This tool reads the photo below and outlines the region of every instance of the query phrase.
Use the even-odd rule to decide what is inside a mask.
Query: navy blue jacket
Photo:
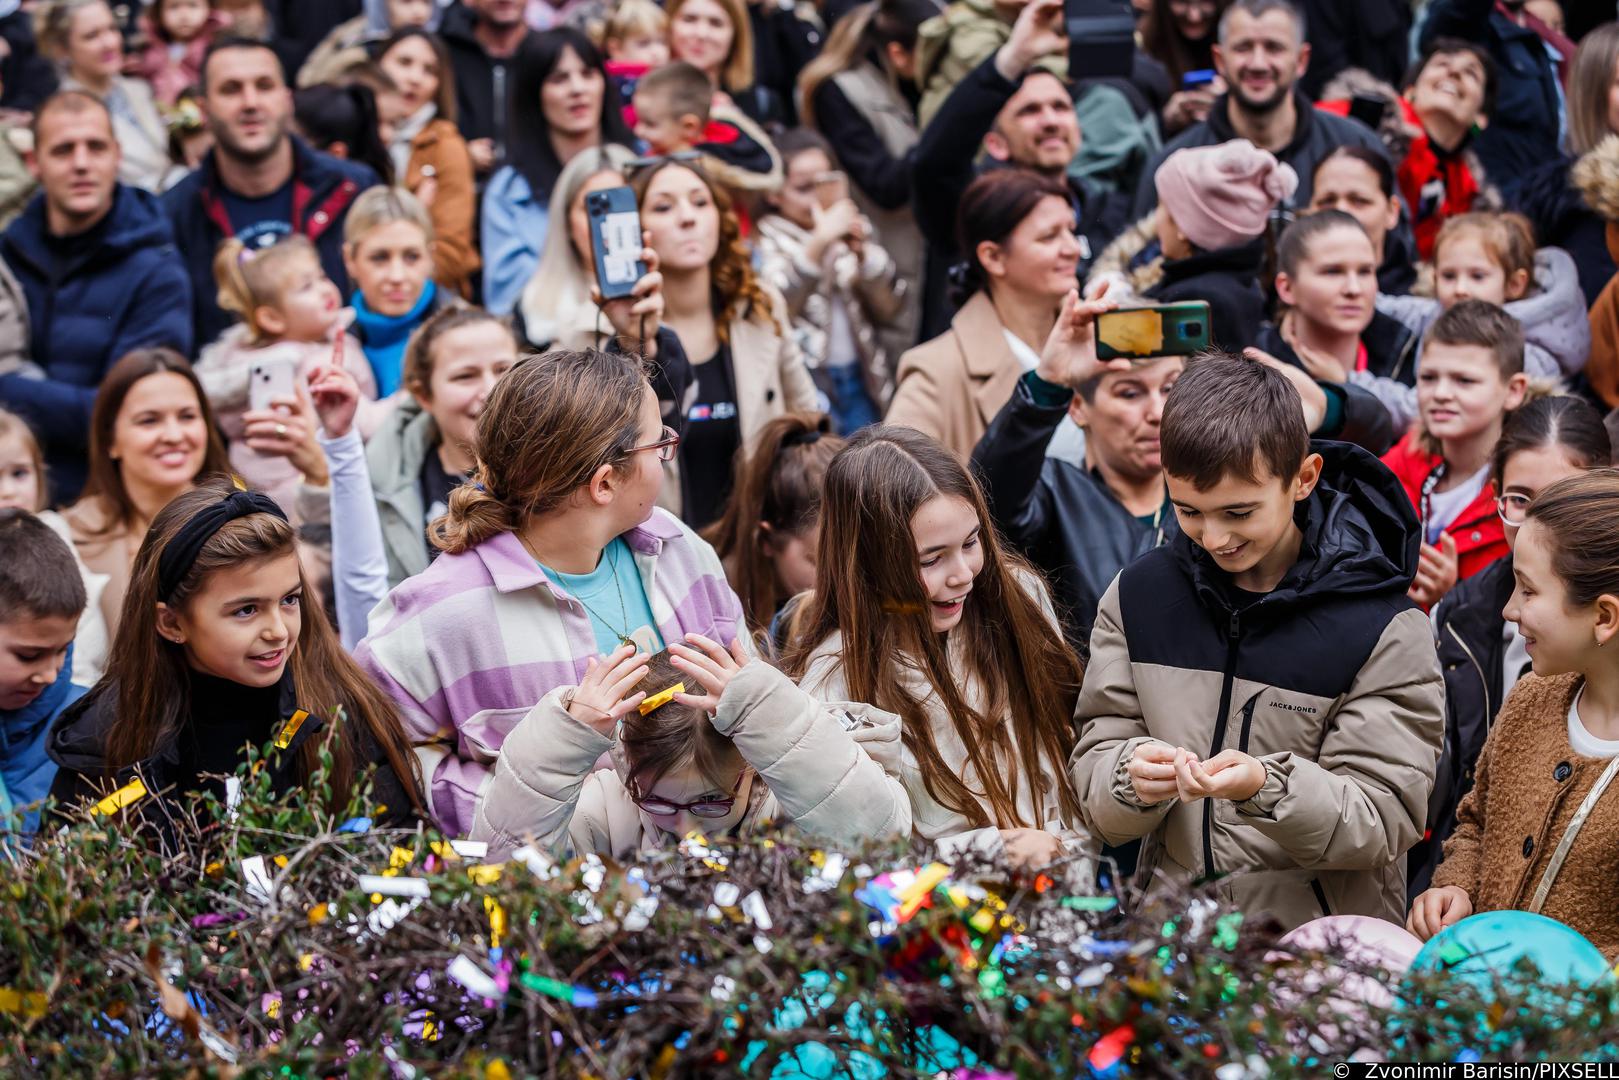
[[[223,204],[213,150],[200,166],[162,196],[163,207],[168,216],[191,282],[191,311],[197,347],[212,341],[235,320],[218,306],[212,263],[219,244],[234,234]],[[345,297],[351,290],[342,257],[343,225],[349,208],[360,193],[380,182],[374,171],[362,164],[342,160],[312,149],[294,137],[293,228],[315,243],[324,270]]]
[[[30,380],[17,375],[0,375],[0,403],[26,417],[41,439],[50,473],[53,503],[72,499],[85,479],[91,408],[100,382],[111,365],[135,348],[165,344],[189,356],[193,343],[190,319],[191,288],[177,254],[168,222],[155,197],[140,189],[117,185],[111,211],[99,226],[101,241],[58,268],[50,248],[43,193],[37,195],[0,238],[0,253],[23,287],[29,311],[32,359],[46,371],[45,380]]]

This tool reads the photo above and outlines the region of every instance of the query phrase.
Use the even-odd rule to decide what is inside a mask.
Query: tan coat
[[[766,663],[756,660],[732,678],[712,723],[756,772],[740,832],[749,832],[772,821],[791,822],[805,832],[838,844],[906,835],[911,827],[910,805],[895,773],[900,745],[899,718],[858,704],[821,705]],[[602,755],[617,751],[615,740],[574,719],[560,704],[565,687],[553,690],[513,728],[503,744],[490,782],[478,799],[471,839],[490,842],[490,857],[501,858],[526,841],[622,858],[667,844],[670,838],[633,802],[618,770],[594,769]]]
[[[98,497],[86,497],[62,512],[81,563],[88,571],[107,578],[100,596],[100,608],[109,642],[115,640],[136,554],[143,536],[133,536],[123,522],[106,527],[112,516],[112,509]]]
[[[454,124],[442,118],[436,118],[412,139],[409,161],[403,181],[405,187],[415,192],[426,175],[434,176],[437,190],[429,210],[434,230],[433,254],[436,280],[444,287],[465,298],[470,297],[470,277],[481,265],[476,243],[474,227],[477,199],[472,162],[465,141]]]
[[[1567,739],[1567,713],[1584,680],[1576,674],[1545,678],[1528,675],[1514,687],[1488,737],[1477,764],[1474,786],[1458,807],[1456,829],[1444,846],[1444,857],[1431,880],[1434,887],[1457,886],[1469,893],[1475,911],[1526,910],[1572,817],[1608,763],[1576,753]],[[1602,795],[1577,837],[1549,893],[1541,913],[1568,925],[1588,937],[1612,963],[1619,955],[1619,910],[1614,901],[1614,882],[1619,879],[1619,786],[1612,786]]]
[[[885,421],[914,428],[938,440],[966,461],[992,421],[1009,399],[1025,369],[1013,353],[988,293],[982,290],[974,294],[956,314],[947,332],[906,352],[899,361],[896,391]]]

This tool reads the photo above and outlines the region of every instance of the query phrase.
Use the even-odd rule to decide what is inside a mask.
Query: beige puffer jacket
[[[841,844],[910,834],[912,809],[897,775],[900,736],[899,718],[861,704],[820,704],[765,662],[755,660],[733,677],[722,698],[714,724],[756,772],[749,808],[738,829],[745,834],[770,823],[791,823],[806,833]],[[618,771],[594,768],[601,756],[615,750],[615,741],[571,717],[560,703],[567,686],[549,693],[506,737],[489,784],[479,796],[471,838],[489,842],[493,860],[528,842],[623,858],[667,844],[671,840],[632,800]]]
[[[1276,589],[1245,607],[1233,610],[1228,578],[1183,535],[1124,568],[1101,600],[1076,718],[1083,727],[1069,770],[1090,829],[1110,845],[1145,837],[1139,872],[1148,882],[1148,895],[1178,895],[1191,880],[1216,875],[1227,898],[1252,916],[1268,912],[1288,929],[1324,915],[1358,914],[1404,923],[1406,854],[1423,833],[1443,731],[1443,686],[1430,622],[1404,595],[1417,559],[1417,524],[1397,480],[1368,454],[1346,444],[1316,443],[1326,460],[1323,480],[1305,505],[1300,559]],[[1204,761],[1223,749],[1240,749],[1262,762],[1267,778],[1251,800],[1140,803],[1126,771],[1136,748],[1150,741],[1192,750]]]

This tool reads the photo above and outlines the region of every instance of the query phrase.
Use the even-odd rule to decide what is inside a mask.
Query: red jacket
[[[1398,163],[1396,177],[1398,192],[1412,216],[1413,231],[1421,260],[1432,260],[1434,242],[1441,226],[1447,218],[1469,212],[1482,189],[1468,162],[1473,159],[1460,148],[1454,154],[1445,154],[1435,147],[1422,127],[1414,108],[1403,96],[1393,99],[1400,110],[1404,130],[1411,133],[1410,147],[1404,159]],[[1347,117],[1351,102],[1347,99],[1319,102],[1317,109]]]
[[[1498,514],[1491,485],[1487,484],[1445,530],[1455,542],[1458,560],[1458,581],[1469,578],[1509,552],[1504,533],[1504,524]],[[1443,463],[1439,455],[1426,453],[1415,444],[1415,435],[1401,439],[1381,460],[1399,478],[1419,516],[1423,517],[1422,489],[1432,473]],[[1428,522],[1423,520],[1425,541]]]

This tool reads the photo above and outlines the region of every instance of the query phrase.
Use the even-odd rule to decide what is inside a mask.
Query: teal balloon
[[[1427,942],[1411,965],[1412,974],[1438,970],[1465,982],[1489,997],[1498,979],[1513,980],[1516,966],[1526,960],[1533,963],[1538,973],[1537,986],[1590,987],[1613,975],[1601,951],[1577,931],[1556,920],[1524,911],[1494,911],[1474,915],[1442,931]]]

